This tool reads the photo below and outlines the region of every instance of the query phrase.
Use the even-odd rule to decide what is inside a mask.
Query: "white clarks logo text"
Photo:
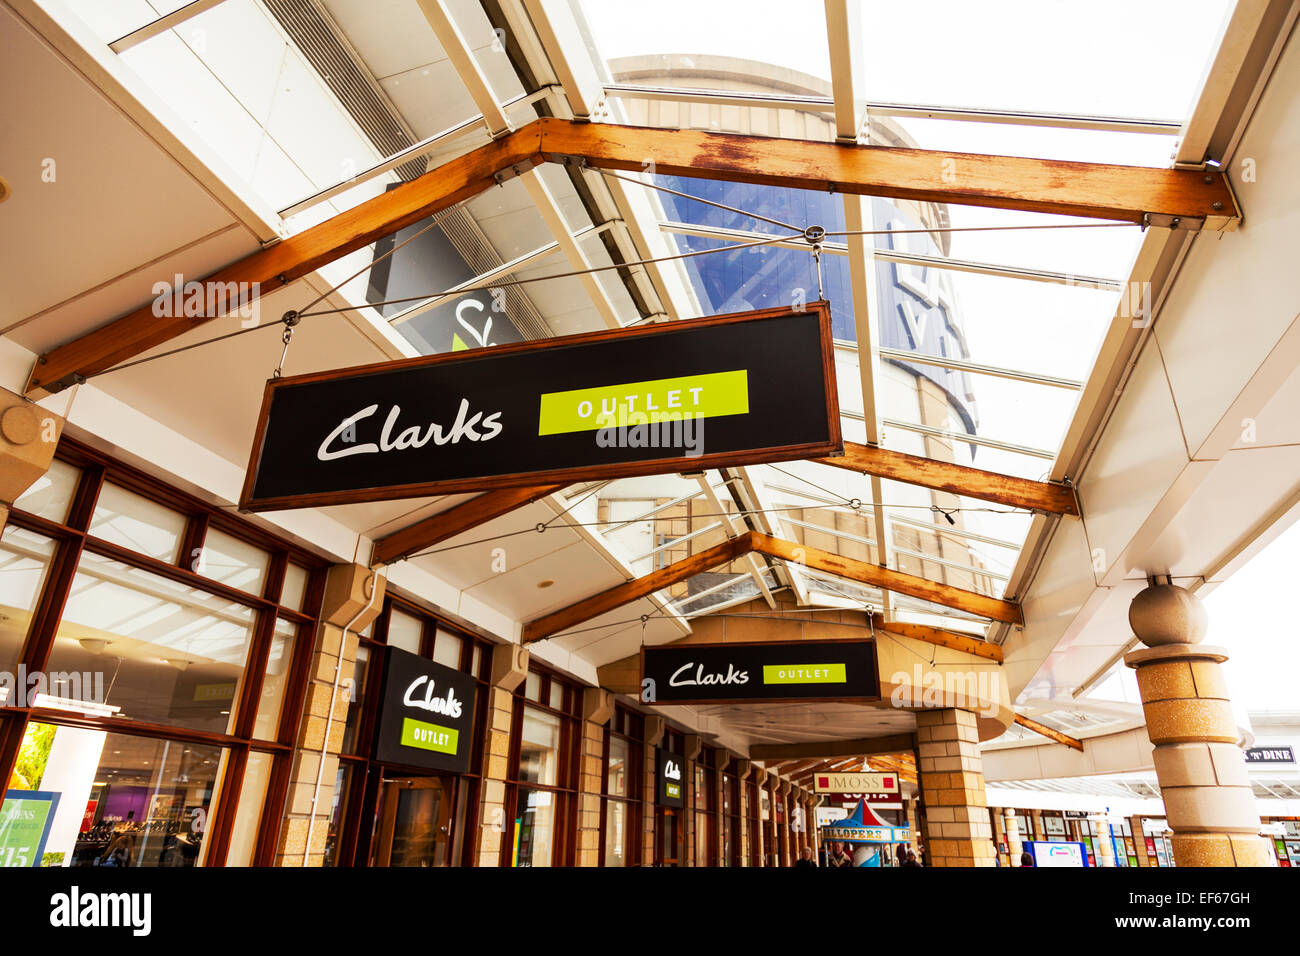
[[[405,705],[444,715],[451,718],[459,718],[462,713],[462,702],[454,697],[454,689],[449,688],[445,697],[434,697],[435,682],[426,676],[419,676],[408,688],[403,699]],[[427,683],[422,697],[416,696],[421,686]]]
[[[134,936],[141,937],[151,935],[151,893],[131,893],[87,892],[83,894],[75,884],[68,893],[56,893],[51,898],[50,926],[58,928],[96,927],[101,928],[130,928]]]
[[[674,672],[669,681],[669,685],[673,687],[701,685],[743,685],[748,683],[749,677],[747,670],[738,670],[733,664],[729,664],[726,673],[706,673],[703,664],[697,666],[692,662],[683,665]],[[695,667],[693,675],[689,672]]]
[[[317,457],[320,461],[329,461],[354,455],[383,453],[423,447],[431,441],[438,446],[459,443],[462,439],[473,442],[490,441],[503,431],[499,411],[484,415],[481,411],[470,415],[469,399],[462,399],[454,422],[448,430],[438,423],[431,423],[423,428],[415,424],[399,429],[398,424],[402,409],[397,404],[390,407],[377,443],[356,444],[356,429],[358,423],[374,414],[380,408],[377,403],[368,406],[342,420],[328,435],[318,448]]]
[[[679,765],[674,761],[670,759],[665,761],[664,770],[664,774],[665,778],[673,780],[681,780],[682,775]]]

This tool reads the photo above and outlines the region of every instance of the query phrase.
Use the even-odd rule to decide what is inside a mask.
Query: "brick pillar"
[[[1011,866],[1020,866],[1020,856],[1023,851],[1023,845],[1018,823],[1013,808],[1004,808],[1004,826],[1007,837],[1008,852]]]
[[[772,866],[780,866],[780,845],[777,821],[777,808],[779,797],[778,791],[779,779],[774,771],[768,770],[766,780],[766,784],[769,795],[769,818],[765,842],[766,864]]]
[[[644,736],[644,762],[642,832],[642,865],[653,865],[657,857],[656,836],[656,823],[658,814],[657,791],[657,772],[656,749],[661,742],[665,733],[666,725],[664,718],[657,716],[647,716],[643,718]]]
[[[770,824],[762,819],[762,794],[767,790],[767,770],[760,767],[753,770],[754,778],[754,798],[757,802],[754,813],[755,818],[754,825],[756,832],[756,856],[751,865],[758,867],[767,867],[767,856],[770,840],[768,832]],[[769,821],[771,805],[769,796]]]
[[[11,504],[49,470],[64,424],[64,419],[5,389],[0,389],[0,491],[0,532],[6,526]]]
[[[737,781],[739,824],[736,838],[739,840],[739,854],[740,866],[747,867],[758,865],[751,859],[750,828],[750,814],[755,811],[750,806],[750,788],[747,783],[753,767],[749,759],[734,758],[734,775]]]
[[[917,745],[920,758],[919,779],[926,817],[929,866],[995,866],[974,712],[958,709],[922,711],[917,713]]]
[[[782,805],[782,821],[780,828],[778,843],[780,855],[780,865],[784,867],[792,867],[791,848],[792,841],[791,824],[791,808],[788,796],[791,789],[791,781],[779,778],[777,786],[778,796]]]
[[[276,866],[322,866],[338,764],[344,733],[348,702],[342,683],[355,663],[358,645],[357,632],[369,625],[381,612],[386,582],[382,570],[373,577],[369,568],[353,564],[341,564],[329,568],[311,662],[311,670],[292,763],[289,795],[275,859]],[[343,628],[351,623],[347,638],[343,639]]]
[[[1032,808],[1029,812],[1028,821],[1030,826],[1031,832],[1029,839],[1032,841],[1041,841],[1045,839],[1045,829],[1042,821],[1041,810]]]
[[[1005,855],[1003,848],[1005,834],[1003,824],[1004,817],[1002,808],[989,808],[989,816],[993,837],[995,852],[1000,862]]]
[[[906,817],[909,828],[910,838],[910,846],[913,852],[917,854],[919,862],[921,851],[921,822],[919,812],[920,795],[905,800],[905,807]]]
[[[685,842],[684,851],[687,866],[706,866],[708,861],[696,861],[696,827],[703,824],[697,817],[697,809],[704,796],[696,792],[695,779],[695,763],[703,749],[703,738],[699,735],[685,735],[684,771],[687,776],[687,785],[690,798],[686,803],[689,813],[683,813],[683,838]]]
[[[589,687],[583,692],[582,751],[579,774],[576,860],[577,866],[594,867],[600,865],[600,839],[602,823],[602,805],[605,727],[614,713],[614,699],[612,693],[601,688]]]
[[[713,777],[713,805],[717,811],[713,818],[713,837],[718,856],[717,862],[718,866],[730,866],[730,861],[726,855],[723,837],[725,825],[724,815],[723,792],[724,787],[723,774],[724,770],[728,767],[731,755],[721,750],[717,755],[717,763]]]
[[[1138,867],[1147,867],[1151,865],[1148,859],[1146,851],[1145,835],[1142,825],[1142,819],[1140,815],[1134,815],[1129,820],[1130,828]]]
[[[1260,819],[1242,755],[1237,745],[1238,733],[1220,664],[1228,658],[1223,649],[1200,645],[1209,621],[1200,600],[1184,589],[1171,584],[1152,584],[1135,597],[1129,608],[1129,624],[1145,648],[1126,654],[1124,663],[1135,669],[1149,737],[1154,746],[1154,763],[1166,811],[1176,866],[1274,866],[1267,842],[1259,835]]]
[[[509,755],[514,702],[513,691],[526,678],[530,653],[526,648],[515,644],[500,644],[493,648],[484,735],[484,739],[480,814],[481,826],[476,862],[479,867],[495,867],[499,865],[503,838],[511,830],[506,811],[506,783],[509,773]]]

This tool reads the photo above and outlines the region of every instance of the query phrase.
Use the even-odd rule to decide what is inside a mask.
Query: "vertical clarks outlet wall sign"
[[[842,454],[828,304],[819,301],[800,311],[777,309],[556,338],[268,381],[240,505],[244,510],[257,511],[481,490],[494,487],[651,474]]]
[[[680,808],[684,806],[685,770],[685,761],[681,755],[660,747],[657,752],[657,805]]]
[[[698,703],[718,701],[879,700],[880,693],[874,640],[839,640],[718,644],[684,644],[642,647],[642,699],[657,703]]]
[[[464,772],[469,769],[477,682],[472,677],[412,653],[389,647],[387,653],[380,717],[374,743],[374,758],[383,762],[450,772]]]

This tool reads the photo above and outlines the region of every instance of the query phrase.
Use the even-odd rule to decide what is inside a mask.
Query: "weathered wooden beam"
[[[830,574],[1006,623],[1024,624],[1019,604],[925,579],[921,577],[751,531],[753,550]]]
[[[1025,716],[1016,713],[1014,720],[1015,723],[1056,742],[1067,746],[1080,752],[1084,752],[1084,745],[1080,740],[1076,739]]]
[[[1184,228],[1209,219],[1220,228],[1231,228],[1240,212],[1220,172],[1168,169],[774,138],[694,130],[633,127],[543,118],[541,151],[551,162],[580,157],[592,166],[641,172],[652,161],[656,173],[776,186],[878,196],[922,202],[950,203],[1139,223],[1149,214],[1160,224],[1167,217],[1180,219]]]
[[[828,758],[841,757],[866,757],[878,754],[909,752],[914,745],[914,734],[904,733],[877,737],[780,744],[751,744],[749,755],[751,759],[765,761],[812,757]]]
[[[522,628],[522,644],[538,641],[689,578],[697,574],[747,554],[752,548],[750,531],[646,575],[642,576],[529,622]]]
[[[1233,228],[1241,214],[1220,171],[1165,169],[758,137],[734,134],[579,123],[546,116],[422,175],[205,277],[202,281],[279,287],[353,251],[479,193],[506,176],[545,160],[563,162],[575,157],[594,167],[642,171],[649,158],[660,172],[693,177],[937,202],[945,202],[1142,223],[1165,225],[1177,219],[1185,229],[1209,222],[1222,229]],[[151,303],[43,354],[31,374],[24,392],[57,391],[87,376],[112,367],[220,316],[159,316]]]
[[[500,489],[482,494],[376,540],[372,560],[376,564],[390,564],[528,504],[558,492],[564,488],[564,484],[546,484]]]
[[[840,468],[1009,506],[1054,514],[1079,515],[1080,511],[1075,490],[1067,486],[1004,475],[958,464],[845,441],[845,454],[841,457],[816,459],[820,462]]]
[[[205,287],[210,283],[256,284],[263,295],[314,271],[318,268],[494,186],[498,172],[537,163],[538,130],[526,135],[521,132],[489,143],[286,239],[260,250],[200,280]],[[152,301],[130,313],[58,347],[39,358],[23,391],[58,391],[85,376],[100,372],[213,320],[219,315],[157,315]]]
[[[975,637],[924,625],[884,620],[881,616],[876,615],[873,622],[875,630],[893,634],[961,651],[1000,663],[1004,658],[1003,647]]]

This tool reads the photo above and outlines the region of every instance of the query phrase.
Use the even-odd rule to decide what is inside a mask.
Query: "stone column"
[[[728,766],[731,756],[724,751],[716,751],[717,761],[713,778],[713,805],[717,811],[712,818],[713,831],[712,837],[717,848],[718,858],[717,862],[719,866],[730,866],[730,861],[726,856],[723,836],[724,832],[723,792],[724,788],[723,773]]]
[[[1135,635],[1146,647],[1125,655],[1125,664],[1135,669],[1150,739],[1154,746],[1154,763],[1172,835],[1171,844],[1176,866],[1273,866],[1267,843],[1259,835],[1260,822],[1243,757],[1237,745],[1238,734],[1220,664],[1228,658],[1223,649],[1200,645],[1209,623],[1201,602],[1187,590],[1171,584],[1152,584],[1135,597],[1129,609],[1129,622]]]
[[[1021,853],[1023,852],[1023,845],[1019,828],[1019,824],[1013,808],[1008,807],[1003,809],[1005,831],[1007,838],[1008,853],[1011,867],[1019,866]]]
[[[12,503],[33,485],[50,467],[64,424],[64,419],[14,393],[0,388],[0,449],[0,532],[5,527]]]
[[[524,647],[514,644],[500,644],[493,648],[486,719],[480,814],[480,838],[476,861],[479,867],[495,867],[499,865],[503,838],[511,830],[505,805],[515,688],[526,679],[529,662],[529,651]]]
[[[919,860],[921,851],[920,832],[920,823],[919,806],[920,800],[919,795],[905,800],[904,804],[910,835],[910,846],[913,852],[917,854]]]
[[[386,581],[382,571],[373,574],[369,569],[352,563],[332,566],[328,571],[303,707],[292,765],[289,794],[275,858],[275,866],[322,866],[329,827],[334,791],[347,716],[348,698],[343,683],[352,673],[358,650],[357,632],[368,626],[382,610]],[[345,641],[342,628],[352,623]]]
[[[696,861],[696,827],[702,825],[702,821],[697,818],[698,807],[704,795],[696,792],[695,779],[695,763],[703,749],[703,738],[699,735],[685,735],[684,772],[687,777],[686,784],[691,798],[683,803],[688,811],[683,813],[683,830],[685,865],[694,866],[706,866],[708,861]]]
[[[1029,841],[1043,841],[1045,838],[1045,830],[1041,816],[1041,810],[1037,809],[1030,809],[1028,817],[1031,833],[1029,837]]]
[[[1002,808],[989,808],[989,815],[993,837],[995,855],[1001,860],[1004,854],[1002,849],[1004,841],[1004,837],[1003,822],[1004,818]]]
[[[1140,815],[1134,815],[1129,819],[1129,823],[1138,867],[1149,867],[1150,865],[1146,850],[1145,835],[1142,825],[1142,819]]]
[[[992,832],[988,817],[975,712],[954,709],[917,711],[917,748],[919,756],[919,780],[926,814],[928,863],[934,867],[994,866]]]
[[[643,718],[644,738],[643,816],[642,823],[642,864],[648,866],[654,864],[657,857],[656,834],[656,825],[658,814],[657,770],[656,749],[662,740],[666,729],[665,718],[658,716],[648,715]]]
[[[792,841],[791,822],[792,810],[791,803],[788,797],[792,785],[789,779],[779,779],[777,787],[783,810],[779,839],[781,867],[791,867],[793,863],[791,849]]]
[[[605,727],[614,713],[614,698],[612,692],[596,687],[584,688],[582,705],[583,715],[581,744],[582,750],[579,769],[576,864],[583,867],[595,867],[600,865],[600,841],[603,815],[602,810]]]
[[[765,783],[769,794],[769,819],[765,837],[765,865],[780,866],[780,844],[777,820],[777,808],[779,796],[777,790],[779,783],[779,779],[774,771],[768,769]]]
[[[1099,867],[1115,867],[1116,865],[1108,815],[1104,813],[1093,814],[1092,822],[1096,832],[1097,849],[1096,854],[1096,862]]]
[[[752,768],[751,762],[747,759],[735,758],[733,762],[735,779],[737,779],[739,824],[736,838],[740,841],[739,848],[740,866],[747,867],[756,865],[751,858],[750,845],[750,815],[751,811],[748,781]]]

